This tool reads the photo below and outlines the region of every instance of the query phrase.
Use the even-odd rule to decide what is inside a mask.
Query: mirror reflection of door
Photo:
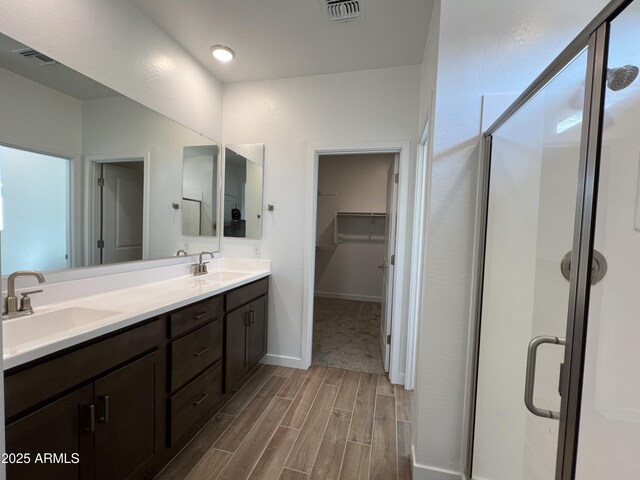
[[[0,181],[2,185],[2,210],[0,220],[0,228],[2,232],[2,276],[17,270],[56,270],[70,267],[70,160],[58,157],[0,145]]]
[[[143,234],[143,184],[144,172],[143,161],[128,161],[115,163],[104,163],[100,165],[101,170],[100,193],[100,234],[98,242],[98,248],[100,256],[100,264],[108,264],[117,262],[142,260]]]

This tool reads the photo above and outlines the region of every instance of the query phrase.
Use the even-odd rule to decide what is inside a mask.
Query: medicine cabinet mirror
[[[262,235],[264,146],[263,144],[237,144],[225,146],[225,168],[224,213],[224,237],[238,237],[252,239],[260,239]]]

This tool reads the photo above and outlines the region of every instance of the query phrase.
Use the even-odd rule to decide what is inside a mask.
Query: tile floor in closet
[[[347,369],[375,374],[384,375],[380,339],[381,304],[377,302],[368,302],[329,298],[314,297],[313,353],[312,364],[317,365]]]
[[[340,369],[314,366],[309,371],[263,365],[258,369],[194,439],[158,476],[157,480],[181,479],[234,480],[248,479],[279,480],[335,479],[354,480],[403,480],[412,478],[409,457],[411,393],[398,386],[391,385],[385,376]]]

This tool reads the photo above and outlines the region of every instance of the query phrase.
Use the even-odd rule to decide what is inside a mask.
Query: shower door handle
[[[555,411],[539,408],[534,405],[533,397],[535,388],[535,378],[537,353],[538,347],[543,344],[560,345],[564,346],[566,342],[564,338],[552,336],[538,336],[531,340],[528,349],[524,401],[528,410],[535,415],[545,418],[556,419],[560,419],[560,413]]]

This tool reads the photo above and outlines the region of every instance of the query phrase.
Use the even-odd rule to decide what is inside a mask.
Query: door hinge
[[[105,185],[105,181],[103,177],[99,177],[101,178],[98,178],[98,185],[99,187],[103,187]]]
[[[395,173],[395,183],[398,184],[399,182],[399,173]]]
[[[389,335],[391,334],[387,335],[387,344],[390,345],[391,343],[391,335]]]
[[[395,255],[391,255],[390,263],[391,265],[395,265]]]
[[[101,249],[104,248],[104,240],[98,240],[97,243],[97,248]]]

